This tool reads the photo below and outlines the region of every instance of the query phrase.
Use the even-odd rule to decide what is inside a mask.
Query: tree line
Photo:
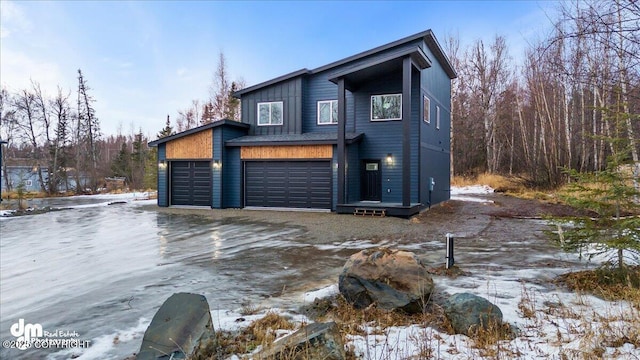
[[[39,83],[32,80],[30,87],[10,93],[6,88],[0,89],[0,139],[8,141],[2,153],[4,188],[14,192],[19,185],[9,173],[12,166],[17,165],[28,168],[38,179],[42,192],[51,195],[71,189],[77,194],[100,191],[109,180],[124,180],[125,186],[135,189],[155,188],[157,179],[156,168],[157,157],[156,149],[147,147],[149,140],[141,129],[134,131],[133,127],[128,135],[123,135],[121,130],[115,135],[104,135],[100,129],[100,122],[94,106],[96,100],[91,93],[91,89],[81,70],[77,72],[78,88],[74,94],[59,87],[54,97],[48,96],[43,92]],[[240,120],[240,101],[231,95],[245,85],[243,80],[230,82],[224,53],[220,53],[217,67],[212,80],[209,99],[205,101],[193,100],[191,106],[183,110],[178,110],[177,125],[175,131],[167,114],[165,126],[156,134],[160,138],[221,119]]]
[[[625,152],[624,163],[632,166],[636,180],[640,175],[639,149],[640,115],[640,3],[630,0],[590,0],[558,3],[559,9],[552,34],[529,45],[519,64],[509,54],[506,38],[498,34],[488,45],[478,39],[463,50],[455,35],[446,39],[445,48],[459,76],[452,84],[452,156],[455,175],[473,175],[483,172],[524,176],[533,186],[556,186],[568,180],[567,170],[573,169],[583,173],[606,169],[607,158],[621,151]]]
[[[5,88],[0,90],[0,138],[8,142],[2,153],[4,187],[9,191],[13,191],[21,185],[9,172],[12,166],[28,167],[37,176],[42,192],[51,195],[70,190],[78,194],[99,191],[105,184],[105,178],[114,177],[125,177],[127,185],[137,188],[155,187],[155,180],[149,178],[147,169],[155,162],[155,154],[147,148],[147,140],[141,131],[130,136],[116,135],[104,136],[100,129],[100,122],[94,107],[96,101],[81,70],[77,72],[78,87],[75,95],[58,87],[56,95],[51,98],[44,94],[39,83],[32,80],[30,87],[11,93]]]
[[[226,58],[223,52],[219,52],[218,63],[209,88],[209,98],[205,100],[194,99],[187,108],[178,110],[178,116],[176,122],[176,130],[179,132],[216,121],[227,119],[237,121],[241,121],[240,106],[240,100],[234,97],[233,93],[242,89],[245,87],[245,81],[241,78],[231,81],[229,75]],[[171,126],[168,122],[166,126]]]

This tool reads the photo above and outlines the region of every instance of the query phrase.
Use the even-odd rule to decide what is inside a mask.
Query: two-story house
[[[428,30],[312,70],[304,69],[249,87],[235,93],[242,103],[242,122],[220,121],[154,141],[150,145],[159,147],[158,206],[199,205],[220,208],[236,207],[325,209],[341,213],[374,210],[394,216],[410,216],[429,206],[449,199],[450,177],[450,103],[451,81],[456,74],[433,33]]]

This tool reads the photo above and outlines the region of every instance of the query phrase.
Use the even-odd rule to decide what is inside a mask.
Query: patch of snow
[[[489,203],[494,203],[494,201],[488,199],[480,198],[473,196],[467,196],[470,195],[487,195],[493,193],[494,189],[486,185],[474,185],[470,186],[466,186],[462,187],[451,186],[450,199],[453,200],[470,202]]]
[[[452,195],[450,198],[452,200],[463,201],[470,202],[489,203],[494,203],[494,201],[492,200],[484,199],[475,197],[467,196]]]
[[[484,195],[489,194],[494,192],[494,189],[486,185],[472,185],[470,186],[465,186],[461,187],[453,186],[451,188],[451,195],[475,194],[480,195]]]
[[[309,304],[314,302],[316,298],[321,299],[333,296],[339,294],[339,289],[337,284],[332,284],[332,285],[319,289],[303,293],[302,300],[304,304]]]
[[[106,359],[111,350],[121,344],[135,341],[138,345],[138,349],[145,332],[151,321],[145,318],[140,318],[137,325],[131,328],[123,330],[118,330],[110,334],[100,336],[90,340],[90,346],[86,348],[75,348],[67,349],[51,354],[47,358],[48,360],[59,359],[65,359],[70,358],[84,360],[99,360]],[[80,338],[78,340],[89,340]]]

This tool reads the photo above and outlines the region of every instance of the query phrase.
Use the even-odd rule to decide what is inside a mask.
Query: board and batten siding
[[[212,130],[208,128],[208,130],[197,132],[166,143],[166,156],[168,160],[179,159],[211,159],[213,155],[213,145]]]
[[[286,145],[284,146],[245,146],[241,147],[241,160],[262,159],[331,159],[333,156],[333,145]]]
[[[299,76],[243,95],[241,103],[243,118],[243,122],[250,124],[249,135],[269,135],[292,134],[302,134],[302,106],[303,78]],[[275,102],[278,101],[283,101],[283,124],[279,125],[257,126],[257,104],[263,102]]]

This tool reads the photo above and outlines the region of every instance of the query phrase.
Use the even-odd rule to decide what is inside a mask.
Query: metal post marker
[[[454,258],[454,239],[453,234],[447,232],[446,237],[446,255],[445,259],[446,259],[445,267],[446,269],[450,269],[454,264],[455,263]]]

